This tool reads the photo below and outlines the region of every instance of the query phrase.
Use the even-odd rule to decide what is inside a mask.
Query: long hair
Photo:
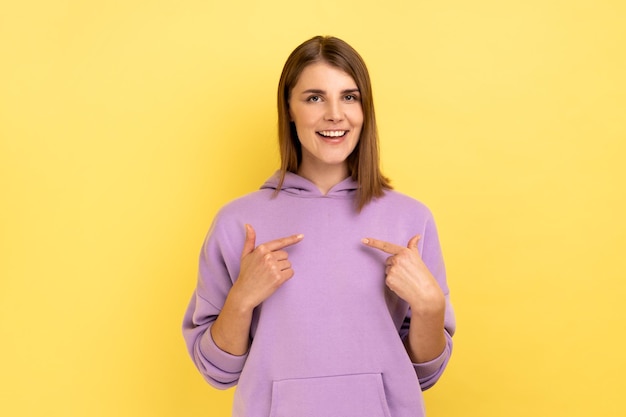
[[[289,101],[291,93],[305,67],[318,62],[324,62],[343,71],[353,78],[359,89],[364,120],[359,140],[354,150],[347,158],[349,174],[358,184],[356,204],[358,212],[374,198],[383,196],[385,189],[392,188],[387,178],[382,175],[380,168],[378,138],[371,83],[368,71],[363,60],[356,50],[344,41],[335,37],[323,36],[316,36],[299,45],[289,56],[283,68],[278,87],[277,101],[278,109],[278,131],[281,160],[280,176],[277,192],[281,188],[287,172],[297,172],[302,159],[302,151],[295,127],[289,115]]]

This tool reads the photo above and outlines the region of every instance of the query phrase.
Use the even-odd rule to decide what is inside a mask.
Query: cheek
[[[352,125],[356,128],[355,129],[359,131],[359,137],[361,133],[363,126],[363,118],[358,118],[360,119],[355,119],[352,121]]]
[[[315,119],[315,113],[310,109],[298,107],[293,107],[295,108],[290,108],[289,114],[290,114],[291,121],[295,123],[297,127],[304,127],[312,124]]]
[[[359,108],[352,111],[350,117],[353,125],[357,127],[362,127],[364,121],[364,117],[363,112],[361,108]]]

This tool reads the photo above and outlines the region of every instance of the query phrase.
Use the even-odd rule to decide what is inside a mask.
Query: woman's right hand
[[[251,225],[246,224],[246,236],[241,256],[240,273],[231,290],[228,297],[246,311],[251,311],[272,295],[281,285],[291,278],[294,274],[287,252],[282,249],[300,242],[303,238],[302,234],[294,235],[273,240],[256,246],[256,233]]]
[[[222,350],[234,355],[242,355],[246,353],[249,347],[251,322],[254,308],[271,296],[280,286],[294,275],[287,252],[282,249],[299,242],[303,239],[303,235],[294,235],[270,241],[255,247],[256,235],[252,226],[246,224],[246,237],[241,257],[240,272],[238,277],[231,288],[221,312],[210,329],[211,336],[217,346]]]

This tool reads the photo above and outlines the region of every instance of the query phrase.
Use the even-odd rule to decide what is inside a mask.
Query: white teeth
[[[346,131],[320,131],[319,134],[326,137],[340,137],[344,135],[345,135]]]

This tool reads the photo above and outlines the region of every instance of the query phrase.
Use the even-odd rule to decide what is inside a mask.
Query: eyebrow
[[[326,91],[318,89],[306,89],[308,90],[304,90],[301,94],[324,94],[327,92]],[[356,93],[360,92],[358,88],[354,88],[352,89],[346,89],[341,91],[342,94]]]

